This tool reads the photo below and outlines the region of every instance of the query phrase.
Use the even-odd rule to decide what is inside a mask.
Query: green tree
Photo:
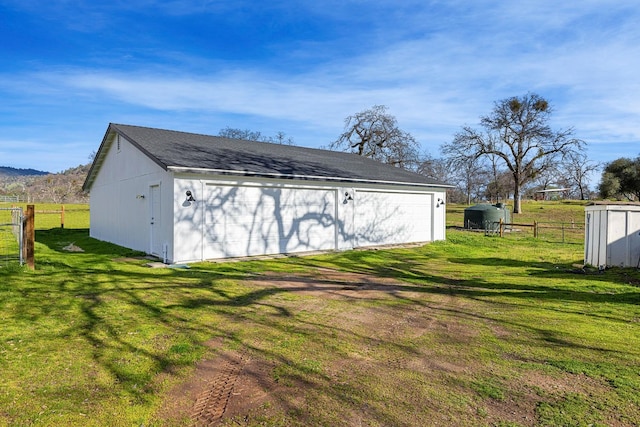
[[[599,185],[599,189],[601,197],[606,198],[625,198],[630,201],[636,200],[640,200],[640,156],[634,159],[626,158],[619,158],[605,165],[601,181]]]
[[[496,102],[493,110],[489,115],[481,117],[481,126],[484,130],[477,130],[465,125],[454,137],[453,141],[443,146],[443,152],[449,159],[477,158],[487,156],[494,156],[504,164],[513,177],[514,214],[522,212],[520,200],[522,187],[531,180],[559,162],[570,153],[583,151],[584,142],[573,137],[573,129],[553,130],[549,125],[552,109],[547,100],[536,94],[529,93],[520,97],[512,97]]]

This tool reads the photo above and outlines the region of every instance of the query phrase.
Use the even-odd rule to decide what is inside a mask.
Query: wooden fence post
[[[34,205],[27,205],[26,215],[23,219],[23,256],[27,265],[31,270],[35,270],[35,258],[34,254],[35,250],[35,214]]]
[[[538,225],[537,221],[534,221],[534,238],[537,238],[538,236]]]
[[[503,237],[504,222],[502,217],[501,219],[500,217],[499,224],[499,236],[502,237]]]

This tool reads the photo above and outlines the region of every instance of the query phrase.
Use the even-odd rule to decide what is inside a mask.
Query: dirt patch
[[[341,299],[348,298],[370,298],[378,296],[382,292],[391,294],[403,291],[410,291],[414,286],[388,278],[383,278],[354,273],[345,273],[327,269],[317,269],[316,273],[312,275],[271,274],[251,281],[255,284],[268,287],[277,287],[284,290],[305,295],[323,296],[321,298],[337,298]]]
[[[270,378],[269,373],[272,368],[260,360],[253,358],[245,351],[227,351],[219,351],[215,358],[207,359],[200,362],[193,373],[183,382],[174,387],[165,398],[162,405],[155,418],[161,421],[162,425],[184,425],[203,426],[218,425],[223,417],[233,417],[246,410],[259,406],[268,401],[276,385]],[[207,343],[210,348],[218,349],[223,346],[223,341],[218,339]]]
[[[354,301],[347,311],[331,312],[331,332],[354,337],[357,344],[341,359],[324,368],[317,383],[306,383],[303,379],[280,383],[275,372],[287,361],[266,359],[265,354],[246,348],[227,349],[223,338],[207,343],[216,356],[199,363],[190,377],[169,391],[156,417],[161,425],[191,425],[196,426],[289,424],[278,417],[288,416],[300,425],[314,424],[313,419],[305,422],[310,413],[308,395],[312,394],[315,405],[324,400],[345,403],[340,419],[327,422],[334,425],[367,424],[374,420],[381,425],[449,425],[465,419],[464,425],[515,423],[524,426],[536,426],[536,406],[567,393],[596,394],[608,387],[583,375],[562,374],[551,376],[538,371],[526,372],[522,378],[507,379],[501,374],[496,376],[504,392],[502,398],[494,398],[470,391],[468,384],[478,378],[492,377],[492,367],[485,362],[468,357],[457,357],[449,351],[464,346],[472,347],[480,332],[489,329],[497,338],[509,338],[510,331],[490,322],[479,328],[476,319],[465,313],[464,302],[454,300],[446,293],[425,295],[420,287],[390,279],[325,269],[306,275],[270,274],[251,279],[252,285],[319,297],[297,300],[291,310],[310,312],[327,309],[332,300]],[[373,376],[383,379],[380,394],[393,393],[408,384],[423,392],[407,395],[406,408],[392,408],[392,418],[385,419],[388,413],[364,401],[357,403],[351,392],[357,390],[359,378]],[[459,393],[467,408],[458,413],[446,413],[440,401],[443,397],[455,403],[456,397],[432,395],[431,390]],[[416,347],[411,344],[414,340],[434,344]],[[429,412],[429,422],[425,422],[424,413]],[[403,304],[389,304],[395,300]]]
[[[544,394],[552,394],[568,392],[587,394],[594,393],[599,394],[604,392],[610,387],[602,382],[598,381],[583,374],[571,374],[545,375],[538,372],[529,372],[521,378],[523,383],[538,389]]]

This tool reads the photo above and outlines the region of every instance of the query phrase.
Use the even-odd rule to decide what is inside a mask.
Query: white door
[[[354,217],[356,246],[367,246],[432,241],[432,221],[433,195],[422,193],[397,193],[381,191],[369,191],[359,190],[355,195],[355,213]]]
[[[608,266],[629,267],[635,267],[639,264],[640,254],[640,212],[626,211],[609,211],[608,235],[609,245],[609,250],[607,262]]]
[[[608,211],[608,226],[607,235],[609,247],[607,263],[608,266],[616,266],[620,267],[626,264],[628,249],[626,219],[627,213],[623,211]]]
[[[629,250],[628,252],[630,257],[628,267],[640,267],[640,212],[634,211],[629,211],[628,214],[628,220]]]
[[[162,256],[162,247],[160,235],[162,228],[161,201],[160,185],[152,185],[150,188],[150,242],[150,253],[157,256]]]
[[[205,258],[214,258],[297,252],[336,249],[336,199],[337,195],[335,190],[262,186],[227,186],[209,185],[206,191],[205,228],[204,232]]]

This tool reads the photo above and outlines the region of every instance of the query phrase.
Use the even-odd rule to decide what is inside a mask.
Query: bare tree
[[[507,185],[511,184],[511,180],[505,177],[505,172],[498,157],[494,155],[487,155],[489,163],[487,175],[490,175],[490,180],[486,186],[486,198],[492,201],[499,202],[501,196],[506,199],[505,195],[508,195]]]
[[[569,153],[582,151],[585,142],[572,137],[574,129],[552,130],[548,123],[552,110],[547,100],[538,95],[529,93],[521,97],[511,97],[495,103],[494,108],[490,115],[481,117],[481,125],[485,131],[478,131],[466,125],[454,137],[452,142],[443,146],[443,152],[451,158],[476,157],[495,155],[500,159],[513,176],[514,213],[521,213],[520,199],[522,186],[540,174]]]
[[[282,131],[277,132],[275,136],[271,137],[264,135],[259,131],[252,131],[248,129],[242,129],[226,127],[226,128],[219,130],[218,136],[227,138],[247,140],[252,141],[265,142],[288,145],[295,145],[294,139],[288,136]]]
[[[443,182],[449,182],[453,180],[453,176],[452,171],[445,159],[439,158],[435,158],[429,155],[424,154],[417,168],[417,172],[431,179]]]
[[[589,190],[590,175],[598,169],[598,163],[588,160],[586,154],[579,152],[573,152],[565,156],[562,166],[563,175],[569,184],[576,189],[581,200],[585,200]]]
[[[513,187],[513,179],[511,174],[509,171],[502,169],[491,171],[491,179],[486,186],[486,198],[491,201],[499,202],[502,200],[508,200],[510,193],[510,191]]]
[[[530,197],[538,199],[542,197],[543,201],[547,196],[546,193],[540,191],[563,188],[569,188],[570,186],[564,176],[564,172],[561,169],[562,164],[558,163],[556,164],[552,164],[547,167],[544,172],[539,174],[534,177],[524,186],[523,193]],[[566,190],[562,193],[566,194],[569,190]]]
[[[293,138],[286,135],[287,134],[281,131],[278,131],[274,137],[270,137],[268,141],[269,142],[275,143],[283,145],[295,145],[294,139]]]
[[[451,169],[452,180],[460,191],[465,195],[465,202],[470,205],[473,200],[479,198],[486,188],[489,179],[489,171],[486,164],[481,158],[473,156],[459,156],[461,157],[445,159],[447,166]]]
[[[415,169],[418,162],[418,143],[412,135],[399,129],[396,118],[392,115],[387,113],[387,107],[382,105],[376,105],[371,108],[350,116],[346,117],[344,131],[337,140],[331,143],[329,148],[335,150],[341,150],[372,158],[382,162],[406,169]]]
[[[264,142],[264,136],[258,131],[252,131],[248,129],[242,129],[226,127],[226,128],[220,130],[218,136],[227,138],[236,139],[240,139],[254,141],[259,141]]]

